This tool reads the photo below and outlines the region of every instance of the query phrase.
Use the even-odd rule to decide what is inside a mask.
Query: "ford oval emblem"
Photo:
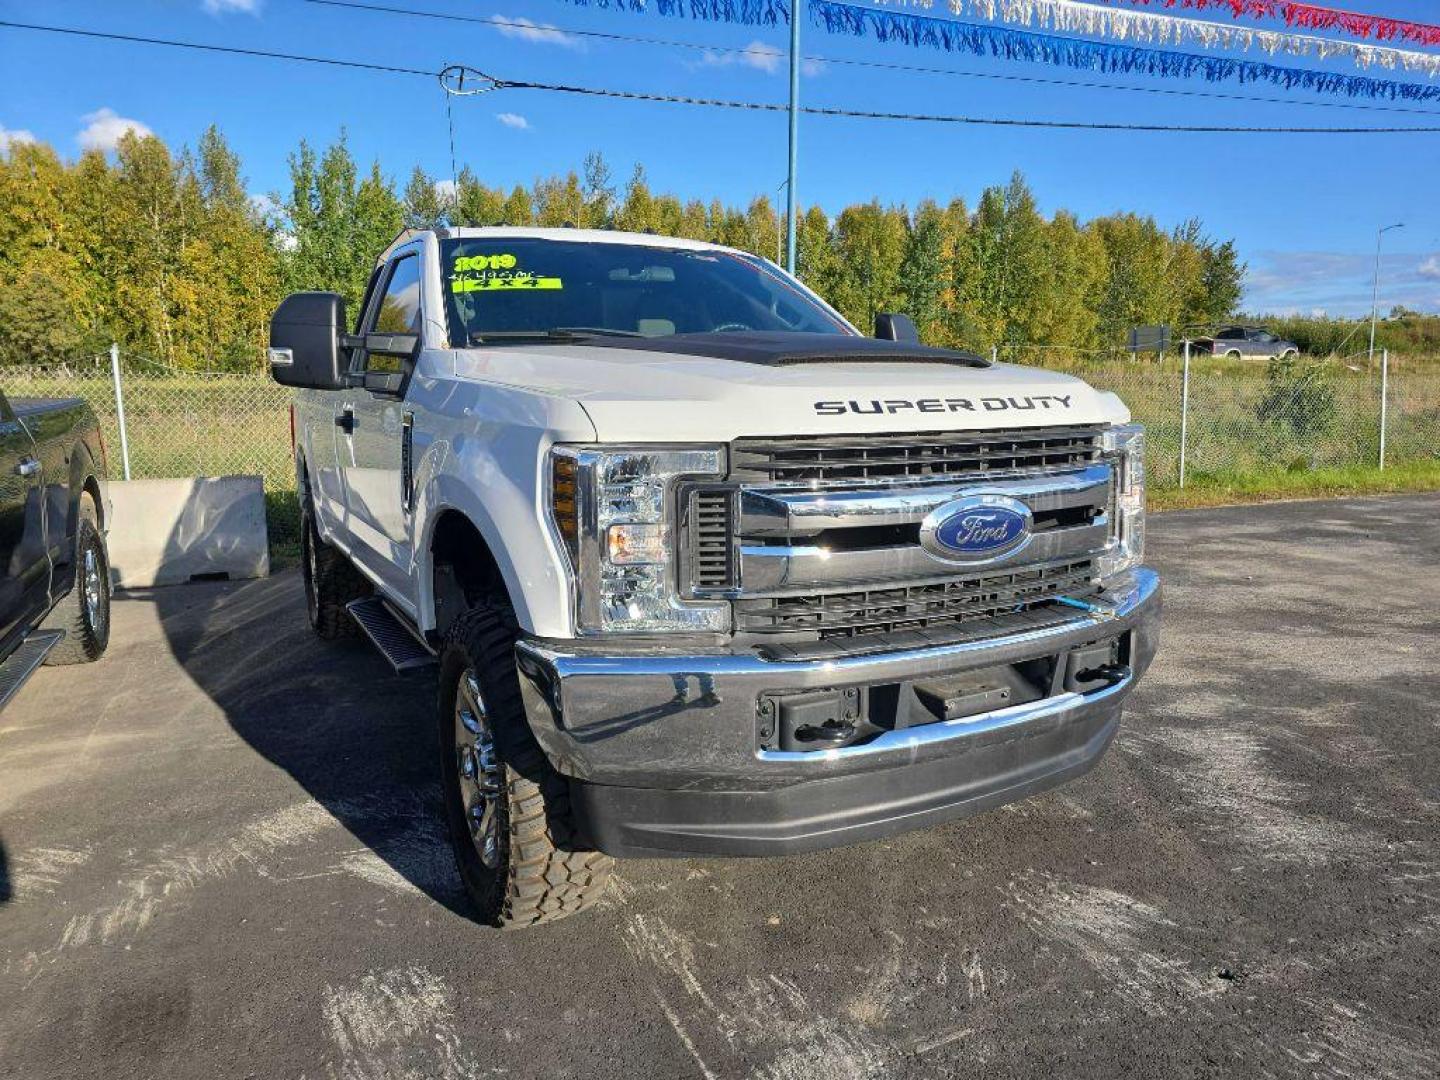
[[[994,560],[1018,551],[1031,540],[1032,516],[1029,506],[1020,501],[1000,494],[977,494],[952,501],[935,509],[922,521],[920,533],[921,544],[932,555],[948,561],[984,562]]]

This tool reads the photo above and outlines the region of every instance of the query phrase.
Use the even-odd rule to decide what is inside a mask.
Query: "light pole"
[[[798,164],[798,122],[801,66],[800,47],[800,23],[803,0],[792,0],[790,12],[790,80],[787,214],[787,238],[786,269],[793,275],[796,269],[796,176]]]
[[[784,264],[782,249],[785,233],[784,225],[781,219],[784,212],[777,197],[776,213],[777,235],[777,257],[775,261],[778,267]],[[789,180],[782,182],[776,190],[777,196],[789,186]]]
[[[1377,232],[1377,238],[1372,305],[1372,315],[1370,332],[1368,364],[1373,367],[1375,349],[1376,333],[1376,328],[1378,317],[1378,301],[1381,259],[1381,247],[1383,236],[1386,232],[1404,227],[1404,223],[1399,223],[1380,228]]]

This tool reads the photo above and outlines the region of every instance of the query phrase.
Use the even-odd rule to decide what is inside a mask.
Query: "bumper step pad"
[[[64,639],[65,633],[60,630],[33,632],[0,666],[0,709],[4,706],[20,689],[54,647]]]
[[[372,642],[397,673],[420,669],[434,665],[437,661],[435,654],[379,597],[371,597],[346,604],[347,610],[368,639]]]

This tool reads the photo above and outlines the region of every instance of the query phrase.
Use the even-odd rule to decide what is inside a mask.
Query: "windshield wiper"
[[[476,332],[470,335],[471,344],[480,343],[523,341],[536,341],[569,342],[597,336],[638,337],[645,336],[637,332],[605,328],[583,327],[560,327],[543,330]]]
[[[625,337],[645,337],[641,332],[599,327],[562,327],[551,330],[551,334],[584,335]]]

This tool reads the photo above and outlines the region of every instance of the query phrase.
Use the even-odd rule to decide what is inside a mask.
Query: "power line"
[[[1091,122],[976,117],[957,115],[888,112],[802,105],[801,111],[810,115],[882,120],[927,122],[987,126],[1075,130],[1233,134],[1367,134],[1440,133],[1440,127],[1339,128],[1335,127],[1182,125]],[[784,104],[695,97],[572,85],[499,79],[473,68],[453,64],[440,74],[441,82],[456,96],[468,96],[510,89],[530,89],[585,96],[767,112],[788,112],[789,106]],[[451,89],[445,80],[452,75],[471,79],[482,86],[474,90]]]
[[[473,68],[455,65],[438,72],[335,58],[278,52],[7,21],[0,21],[0,28],[17,29],[235,55],[310,63],[387,73],[444,78],[450,72],[467,74],[486,86],[478,93],[504,89],[535,89],[573,95],[779,113],[789,108],[782,104],[669,95],[573,85],[497,79]],[[1361,128],[1284,126],[1280,127],[1142,124],[971,117],[955,115],[889,112],[811,106],[802,110],[811,115],[865,119],[926,122],[1003,127],[1077,130],[1235,134],[1407,134],[1440,133],[1440,126]]]
[[[201,51],[271,59],[277,59],[388,73],[434,77],[435,72],[431,71],[358,61],[279,52],[104,32],[75,28],[59,27],[0,20],[0,28],[19,29],[108,40],[172,47]]]
[[[1265,104],[1274,104],[1439,116],[1436,110],[1354,102],[1311,101],[1151,86],[1141,86],[1001,73],[971,71],[840,57],[819,54],[801,56],[802,61],[892,71],[1060,87],[1070,89],[1077,88]],[[535,33],[545,33],[631,44],[658,46],[738,56],[777,58],[783,55],[779,51],[712,45],[688,41],[582,29],[556,24],[539,24],[496,16],[473,16],[346,0],[303,0],[315,5],[452,22],[475,24]]]

